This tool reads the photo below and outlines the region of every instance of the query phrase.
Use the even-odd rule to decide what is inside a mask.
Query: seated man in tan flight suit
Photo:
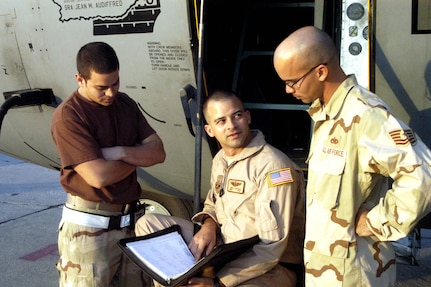
[[[211,187],[205,201],[203,211],[193,216],[192,222],[179,218],[155,214],[147,214],[138,220],[135,230],[137,235],[145,235],[175,224],[181,225],[183,235],[195,257],[199,258],[206,255],[220,242],[229,243],[259,234],[260,242],[234,260],[224,265],[212,278],[204,277],[189,278],[187,286],[279,286],[295,287],[298,279],[294,270],[302,267],[302,248],[304,232],[304,182],[302,170],[282,152],[266,143],[263,134],[257,130],[250,130],[249,125],[251,121],[250,113],[246,111],[240,99],[231,92],[216,91],[205,102],[203,110],[206,121],[205,129],[208,135],[217,139],[222,148],[213,159],[211,179]],[[201,226],[200,230],[194,235],[194,222]]]

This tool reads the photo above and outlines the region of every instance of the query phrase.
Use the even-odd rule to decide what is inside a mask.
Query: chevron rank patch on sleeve
[[[389,134],[396,145],[401,146],[405,146],[409,144],[414,145],[415,145],[417,140],[416,139],[414,132],[411,130],[410,129],[408,130],[397,129],[390,132],[389,133]]]
[[[291,169],[289,168],[283,168],[285,169],[281,169],[273,171],[268,173],[268,181],[270,186],[276,186],[291,182],[293,182],[294,181],[291,173]]]

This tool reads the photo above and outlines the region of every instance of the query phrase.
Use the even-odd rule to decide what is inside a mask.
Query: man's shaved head
[[[274,64],[276,67],[281,64],[289,64],[294,65],[297,67],[309,67],[321,63],[328,62],[333,59],[336,54],[336,49],[332,39],[324,32],[317,28],[312,26],[307,26],[297,30],[291,34],[284,40],[281,42],[275,51],[274,56]]]
[[[334,42],[328,34],[318,28],[311,26],[307,26],[299,29],[291,34],[279,44],[274,53],[273,65],[276,71],[281,80],[285,82],[286,86],[286,93],[291,94],[297,99],[309,104],[319,98],[323,104],[328,102],[336,89],[344,80],[346,76],[339,64],[337,52]]]

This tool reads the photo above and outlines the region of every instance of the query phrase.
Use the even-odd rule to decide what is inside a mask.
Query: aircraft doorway
[[[219,88],[234,90],[244,102],[247,109],[251,111],[252,121],[251,127],[260,129],[265,134],[267,141],[287,154],[301,166],[305,166],[304,160],[308,151],[310,136],[310,118],[305,110],[309,107],[291,96],[286,94],[284,84],[279,78],[274,70],[272,62],[273,52],[278,44],[293,31],[300,27],[314,24],[314,3],[309,1],[208,1],[205,28],[206,45],[205,66],[206,77],[209,91]]]

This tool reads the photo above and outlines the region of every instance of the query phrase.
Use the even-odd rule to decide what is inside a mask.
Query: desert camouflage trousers
[[[347,258],[322,255],[305,249],[304,255],[305,267],[305,286],[310,287],[330,286],[333,287],[394,287],[396,283],[396,261],[394,252],[390,242],[374,241],[368,237],[358,237],[355,245],[348,247]],[[333,246],[336,246],[335,242]],[[333,247],[333,250],[337,249]]]
[[[108,230],[78,225],[61,220],[59,228],[58,244],[60,256],[57,266],[59,274],[59,286],[62,287],[109,287],[121,287],[125,286],[130,287],[140,287],[147,286],[145,282],[147,279],[137,267],[126,257],[122,253],[116,242],[121,239],[134,236],[134,231],[127,227],[120,230]]]

